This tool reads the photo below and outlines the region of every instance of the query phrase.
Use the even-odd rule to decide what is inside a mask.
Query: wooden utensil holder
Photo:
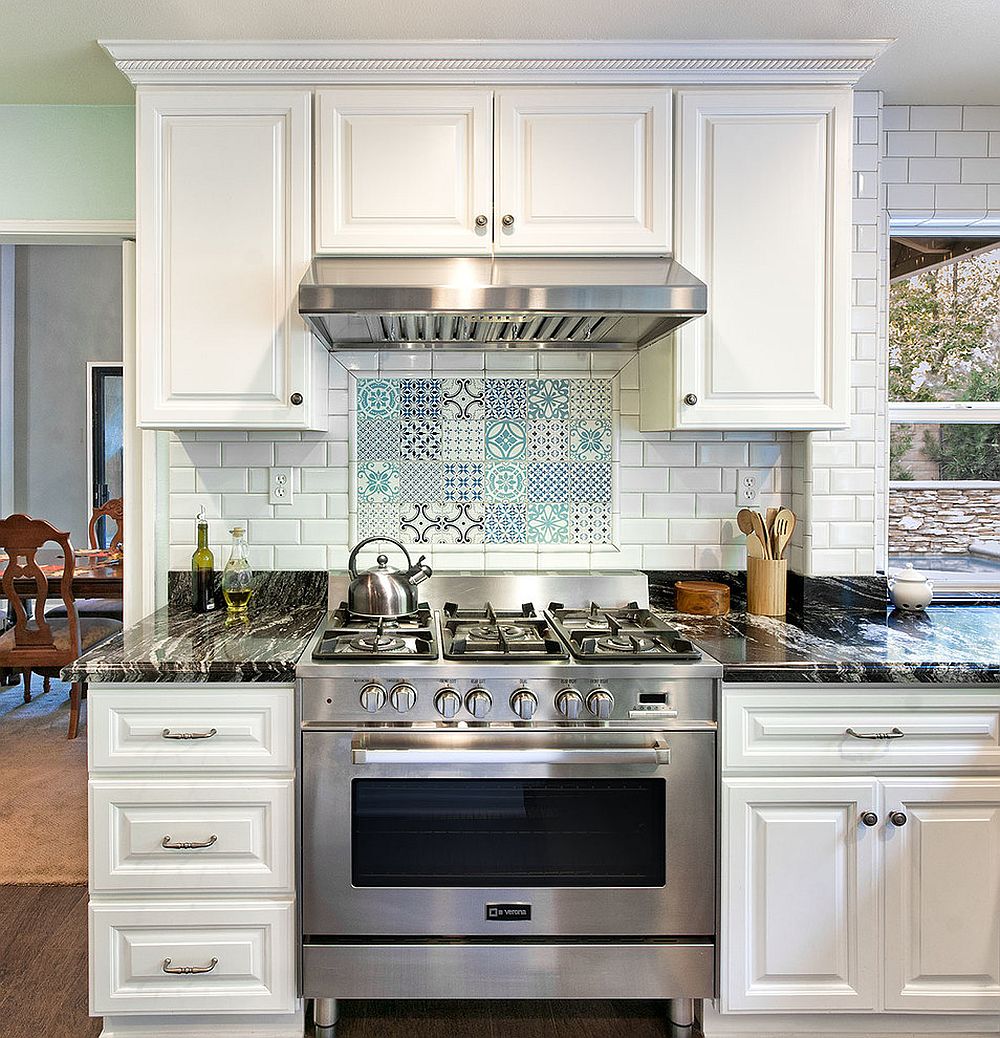
[[[751,557],[747,559],[747,611],[751,614],[766,616],[783,616],[786,612],[787,590],[787,559],[759,559]]]

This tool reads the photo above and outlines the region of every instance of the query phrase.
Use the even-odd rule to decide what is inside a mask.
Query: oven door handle
[[[530,764],[611,766],[618,765],[647,765],[661,766],[670,764],[670,749],[666,744],[658,742],[647,747],[541,748],[480,749],[414,748],[381,749],[359,746],[352,747],[352,762],[356,765],[465,765]]]

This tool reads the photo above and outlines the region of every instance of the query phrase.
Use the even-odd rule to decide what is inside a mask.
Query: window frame
[[[894,425],[917,424],[1000,424],[1000,401],[957,401],[897,402],[887,399],[886,414],[886,429],[889,434]],[[933,570],[929,567],[918,567],[933,580],[937,588],[950,596],[988,592],[1000,593],[1000,569],[991,575]],[[996,233],[997,227],[995,223],[984,226],[985,222],[962,224],[952,221],[936,224],[929,220],[918,225],[891,219],[888,231],[889,238],[930,236],[977,237],[987,230]],[[982,480],[887,480],[885,510],[888,536],[890,498],[893,490],[943,488],[954,488],[966,484],[983,487],[1000,486],[992,481]],[[890,578],[901,571],[901,567],[892,565],[893,556],[887,547],[887,572]],[[886,286],[887,296],[891,289],[891,283]],[[891,437],[887,435],[887,447]]]

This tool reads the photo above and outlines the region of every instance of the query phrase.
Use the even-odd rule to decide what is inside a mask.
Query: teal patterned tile
[[[571,379],[570,387],[569,417],[576,419],[592,419],[600,421],[610,422],[612,417],[612,400],[611,381],[604,379]]]
[[[371,418],[397,418],[399,410],[399,391],[395,380],[385,379],[359,378],[357,382],[357,403],[359,416]]]
[[[444,477],[443,500],[448,501],[459,501],[464,502],[481,501],[483,497],[483,464],[459,462],[444,464]]]
[[[612,497],[612,467],[610,462],[586,462],[584,463],[573,463],[570,467],[570,498],[573,502],[610,504]]]
[[[486,461],[484,473],[484,491],[486,500],[506,502],[516,501],[525,502],[527,486],[525,463],[519,462]]]
[[[527,434],[524,422],[505,419],[503,420],[487,421],[485,429],[485,453],[487,458],[502,460],[514,460],[523,459],[527,453]]]
[[[570,467],[568,463],[532,462],[527,465],[528,475],[527,495],[529,503],[539,501],[560,502],[569,500],[570,492]]]
[[[571,506],[571,542],[582,544],[609,544],[612,540],[612,519],[610,506],[605,504],[577,503]]]
[[[442,458],[446,461],[483,461],[485,448],[485,435],[484,422],[480,420],[461,419],[455,420],[445,419],[442,426]]]
[[[401,460],[399,464],[400,486],[400,499],[404,501],[441,501],[444,488],[444,476],[442,463],[436,462]]]
[[[565,461],[569,455],[569,422],[562,420],[533,420],[528,422],[528,455],[531,460],[544,461]]]
[[[357,491],[359,502],[382,503],[400,500],[400,476],[397,463],[381,462],[363,462],[358,464]]]
[[[400,455],[400,429],[399,422],[393,418],[363,416],[359,415],[357,422],[357,461],[396,461]]]
[[[569,379],[532,379],[527,381],[527,418],[532,419],[567,419],[569,415]]]
[[[570,539],[569,505],[565,503],[536,503],[528,502],[526,512],[526,531],[528,543],[569,543]]]
[[[489,544],[524,544],[526,540],[526,505],[522,502],[491,502],[486,504],[485,513],[485,541]]]
[[[522,419],[526,416],[527,400],[527,380],[515,378],[504,379],[487,378],[484,385],[484,399],[485,415],[486,419],[507,418]]]
[[[595,461],[610,460],[612,456],[612,429],[610,421],[605,422],[594,419],[578,419],[570,426],[570,456],[575,461]]]

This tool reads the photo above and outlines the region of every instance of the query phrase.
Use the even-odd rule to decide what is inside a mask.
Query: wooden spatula
[[[769,541],[769,550],[772,558],[778,558],[774,548],[774,531],[773,527],[774,521],[779,509],[772,507],[767,507],[765,515],[765,526]]]
[[[790,509],[782,508],[774,519],[773,531],[774,541],[774,557],[778,559],[782,558],[787,545],[790,540],[796,524],[796,516]]]

